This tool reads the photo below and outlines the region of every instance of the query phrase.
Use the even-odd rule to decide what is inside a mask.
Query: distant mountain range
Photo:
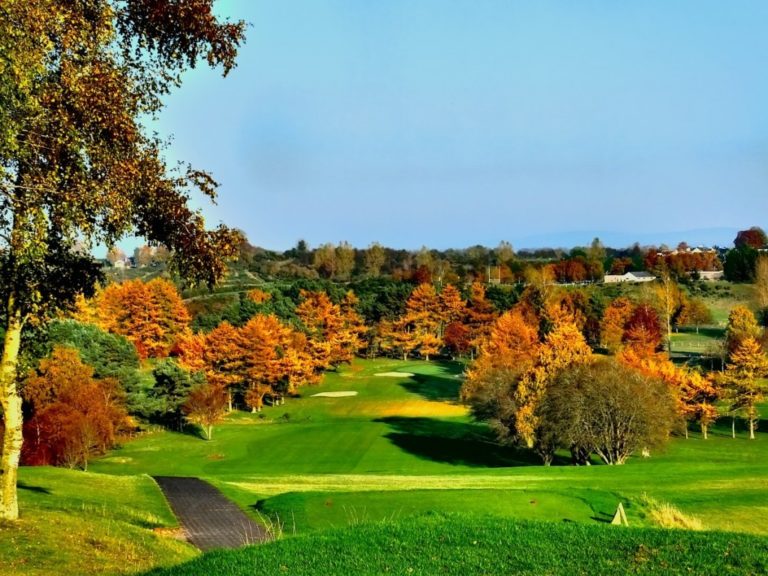
[[[620,248],[630,247],[636,242],[643,246],[659,246],[663,244],[673,248],[681,242],[685,242],[690,246],[709,246],[732,247],[738,229],[721,227],[667,232],[645,232],[641,233],[618,231],[572,231],[559,233],[532,235],[520,238],[512,242],[515,250],[543,248],[570,248],[578,246],[588,246],[596,236],[605,247]]]

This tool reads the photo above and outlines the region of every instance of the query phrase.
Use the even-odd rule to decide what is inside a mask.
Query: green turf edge
[[[547,522],[516,521],[484,516],[433,514],[399,521],[370,524],[325,531],[232,551],[216,551],[174,568],[152,570],[147,576],[214,575],[221,576],[290,574],[294,576],[407,574],[420,575],[531,574],[641,574],[754,575],[768,572],[768,538],[721,532],[695,532]]]

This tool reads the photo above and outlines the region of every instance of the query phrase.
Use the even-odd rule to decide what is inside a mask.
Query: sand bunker
[[[344,397],[355,396],[359,393],[356,391],[337,391],[335,392],[324,392],[313,394],[312,397],[330,397],[334,398],[339,397]]]
[[[373,376],[382,377],[405,378],[413,377],[414,375],[413,373],[401,372],[386,372],[382,373],[377,373]]]

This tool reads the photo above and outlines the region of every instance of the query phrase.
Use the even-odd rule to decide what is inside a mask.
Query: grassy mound
[[[581,525],[573,523],[535,523],[465,515],[430,515],[394,523],[371,524],[288,539],[265,545],[233,551],[217,551],[175,568],[151,571],[152,576],[238,575],[285,574],[309,576],[335,574],[358,575],[400,574],[427,575],[438,574],[468,576],[476,574],[646,574],[748,575],[768,572],[768,539],[727,533],[703,533]]]
[[[168,566],[190,559],[198,553],[195,549],[173,537],[176,522],[154,481],[146,476],[115,477],[54,468],[22,468],[19,489],[21,519],[13,523],[0,523],[0,575],[48,576],[61,573],[70,576],[100,574],[133,574],[159,565]]]

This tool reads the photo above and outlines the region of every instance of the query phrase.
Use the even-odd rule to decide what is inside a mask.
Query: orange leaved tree
[[[148,283],[138,280],[127,281],[119,284],[111,284],[99,293],[94,303],[97,322],[104,329],[112,333],[124,336],[133,343],[142,358],[153,357],[166,357],[177,338],[189,327],[190,315],[175,286],[166,279],[154,279]]]
[[[474,282],[470,288],[470,293],[467,305],[467,314],[466,323],[469,329],[469,335],[472,346],[471,350],[476,351],[490,331],[492,326],[498,315],[491,302],[487,300],[484,286],[478,282]]]
[[[344,323],[339,306],[333,303],[325,292],[318,292],[303,290],[300,293],[302,300],[296,309],[296,313],[302,324],[310,341],[318,364],[330,368],[351,360],[350,352],[344,345],[342,335]]]
[[[188,420],[201,426],[206,439],[210,440],[212,438],[213,426],[223,418],[227,410],[227,394],[220,386],[208,384],[203,384],[191,390],[186,401],[182,406],[182,410]]]
[[[752,338],[759,341],[761,337],[762,331],[756,320],[755,316],[750,309],[745,306],[739,305],[733,308],[729,314],[725,338],[728,355],[732,355],[745,339]]]
[[[654,354],[661,350],[662,346],[662,330],[659,318],[656,312],[650,305],[645,304],[641,304],[635,307],[626,323],[622,340],[625,346],[632,349],[638,354],[642,356],[649,356]]]
[[[406,303],[406,310],[402,320],[407,328],[407,332],[410,336],[411,350],[417,350],[426,360],[440,351],[441,343],[440,333],[441,317],[441,302],[433,286],[427,283],[422,283],[413,290]]]
[[[234,389],[245,382],[244,361],[243,353],[244,347],[242,333],[227,321],[223,322],[207,335],[203,361],[204,361],[206,379],[209,384],[224,392],[227,399],[228,411],[232,410]]]
[[[518,309],[514,309],[501,315],[492,327],[487,339],[481,344],[477,359],[471,365],[467,372],[467,377],[461,389],[461,399],[470,405],[473,413],[477,419],[489,420],[502,438],[514,438],[517,406],[514,401],[515,390],[519,381],[525,373],[533,367],[539,352],[538,326],[529,324]]]
[[[572,323],[557,324],[545,337],[533,367],[527,371],[519,381],[514,394],[515,403],[517,407],[516,422],[516,434],[529,448],[536,444],[539,422],[538,407],[546,391],[548,384],[557,373],[565,368],[586,363],[591,360],[592,352],[580,330]],[[541,455],[546,463],[550,462],[553,455],[550,446],[539,446]]]
[[[600,325],[601,337],[601,343],[612,353],[617,352],[622,346],[626,324],[632,315],[635,306],[628,298],[620,297],[613,300],[606,308]]]
[[[664,354],[649,354],[645,351],[632,348],[627,348],[618,355],[619,362],[647,376],[661,381],[666,385],[676,401],[677,414],[680,419],[686,422],[691,421],[699,423],[704,439],[708,439],[708,427],[716,420],[719,414],[717,409],[716,402],[720,395],[720,390],[713,379],[702,374],[698,371],[684,366],[677,366]],[[685,436],[688,437],[688,426],[684,425]]]
[[[285,353],[284,346],[288,339],[289,329],[281,324],[275,315],[264,315],[256,314],[241,328],[243,372],[246,378],[247,388],[245,399],[253,412],[261,412],[264,396],[272,392],[280,380],[286,377],[286,366],[283,360]]]
[[[462,399],[470,405],[476,418],[489,420],[501,440],[519,442],[530,448],[536,446],[545,463],[551,463],[554,447],[538,442],[539,415],[538,409],[550,381],[561,369],[590,361],[592,353],[581,332],[571,323],[558,324],[540,341],[538,323],[533,323],[525,316],[525,307],[518,306],[499,317],[486,341],[482,345],[477,360],[471,365],[461,392]]]

